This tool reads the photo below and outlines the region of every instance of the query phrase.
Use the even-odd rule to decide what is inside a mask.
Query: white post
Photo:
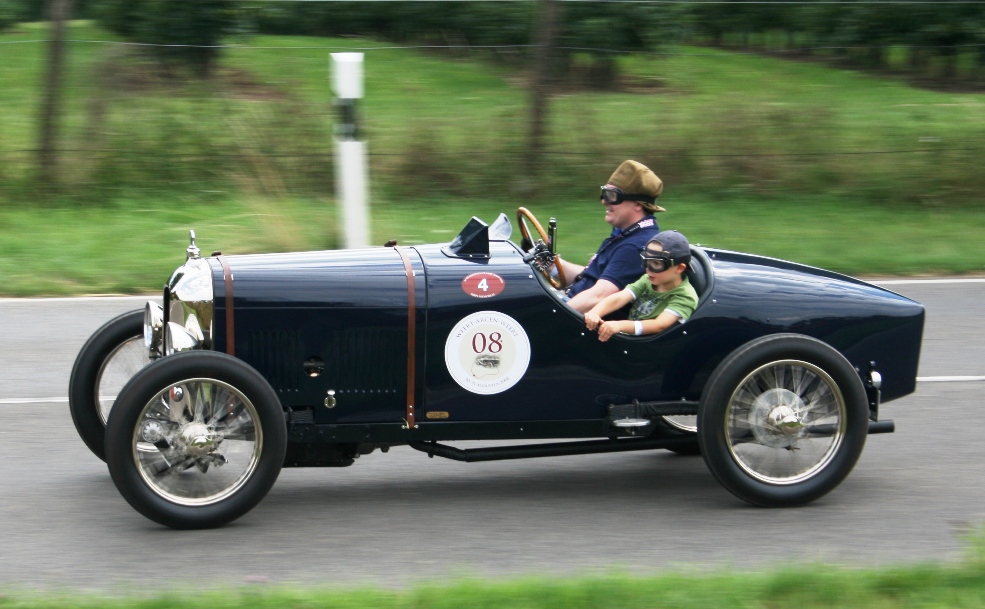
[[[332,53],[333,71],[333,88],[336,98],[336,105],[340,107],[341,121],[336,130],[335,153],[336,192],[339,204],[339,211],[342,217],[342,247],[347,248],[360,248],[369,246],[368,213],[368,169],[366,143],[358,140],[356,116],[356,100],[363,98],[363,53]]]

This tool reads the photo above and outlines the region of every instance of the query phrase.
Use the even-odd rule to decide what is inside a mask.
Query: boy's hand
[[[602,321],[599,315],[592,312],[587,312],[584,316],[585,323],[588,330],[595,330],[599,325]]]
[[[622,331],[621,325],[625,322],[615,321],[606,321],[601,323],[598,330],[599,334],[599,341],[605,342],[614,335]]]

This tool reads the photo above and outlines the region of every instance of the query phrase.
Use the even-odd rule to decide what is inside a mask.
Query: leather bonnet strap
[[[407,278],[408,294],[408,308],[407,347],[408,351],[407,360],[407,384],[406,407],[406,421],[408,429],[413,429],[417,427],[415,420],[415,386],[416,368],[415,364],[416,356],[416,314],[415,275],[411,264],[405,252],[394,243],[393,248],[398,253],[402,260]]]
[[[222,267],[224,280],[225,292],[226,324],[226,353],[235,357],[234,311],[233,302],[233,275],[230,266],[223,256],[217,254],[216,258]]]

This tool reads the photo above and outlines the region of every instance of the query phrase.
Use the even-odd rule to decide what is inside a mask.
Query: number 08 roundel
[[[511,388],[524,376],[530,362],[530,342],[522,326],[510,316],[497,311],[481,311],[467,316],[455,324],[448,336],[445,347],[445,362],[451,376],[460,386],[473,393],[485,395],[497,394]]]

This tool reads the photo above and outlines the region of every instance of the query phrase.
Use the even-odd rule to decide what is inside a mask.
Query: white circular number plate
[[[512,387],[523,377],[528,368],[530,357],[530,342],[522,326],[510,316],[496,311],[481,311],[465,317],[454,326],[446,341],[445,350],[445,362],[451,376],[460,386],[473,393],[485,395],[500,393]]]

